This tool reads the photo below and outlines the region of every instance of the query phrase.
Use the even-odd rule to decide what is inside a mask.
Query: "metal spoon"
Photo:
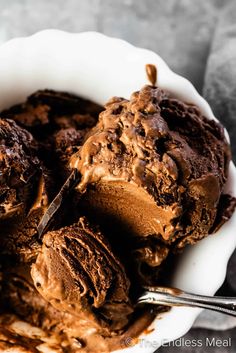
[[[41,239],[49,223],[55,214],[59,209],[60,208],[62,203],[65,198],[78,182],[79,180],[79,174],[77,170],[73,169],[69,176],[51,203],[43,216],[40,221],[37,228],[38,236],[39,239]]]
[[[145,287],[144,291],[138,299],[136,304],[153,304],[169,306],[186,306],[202,308],[220,312],[229,315],[236,316],[236,297],[219,297],[198,295],[182,291],[178,289],[165,287]]]

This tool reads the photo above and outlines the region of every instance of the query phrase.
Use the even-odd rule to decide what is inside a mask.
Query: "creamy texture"
[[[50,91],[39,91],[29,97],[26,102],[2,112],[0,121],[1,159],[3,170],[0,186],[1,195],[0,226],[0,350],[15,349],[29,353],[51,349],[55,352],[66,353],[107,353],[133,342],[163,308],[148,306],[144,308],[135,308],[135,301],[142,285],[163,284],[162,280],[168,276],[168,270],[173,268],[172,256],[175,251],[195,242],[218,228],[229,219],[235,208],[236,199],[222,193],[227,176],[230,155],[229,148],[220,125],[203,117],[197,108],[172,98],[157,87],[146,86],[139,92],[134,93],[129,100],[114,97],[97,119],[102,108],[93,103],[69,94]],[[72,169],[79,181],[76,187],[69,193],[60,191],[59,196],[63,195],[58,212],[50,212],[47,228],[41,239],[36,230],[41,218],[67,178]],[[146,67],[149,80],[154,86],[157,76],[156,68],[150,64]],[[25,321],[20,332],[19,320]],[[56,200],[50,209],[56,206]]]
[[[1,117],[14,120],[17,124],[30,132],[38,142],[39,148],[39,158],[44,161],[45,166],[52,172],[55,182],[59,181],[59,186],[62,178],[67,177],[67,162],[70,155],[74,153],[83,142],[86,134],[97,122],[98,114],[102,111],[102,107],[92,102],[70,94],[62,92],[57,92],[49,90],[38,91],[28,97],[27,101],[21,104],[15,106],[1,113]]]
[[[130,342],[130,338],[134,338],[148,326],[158,312],[147,308],[146,312],[140,311],[136,317],[136,321],[130,324],[128,329],[122,334],[118,335],[114,334],[109,337],[100,334],[101,326],[91,323],[88,317],[83,311],[80,316],[76,316],[72,313],[56,309],[37,292],[31,278],[29,265],[23,265],[4,270],[4,274],[0,272],[0,285],[2,289],[0,297],[1,303],[4,303],[4,308],[1,304],[0,319],[0,350],[17,349],[25,353],[38,352],[37,347],[54,350],[52,352],[69,353],[92,353],[96,352],[103,353],[107,353],[115,349],[122,347],[126,347],[126,342]]]
[[[130,284],[127,278],[123,267],[120,262],[114,255],[108,243],[100,231],[88,225],[87,221],[82,217],[77,224],[55,231],[49,232],[44,236],[42,249],[36,260],[35,264],[33,264],[31,274],[35,285],[42,296],[54,306],[60,310],[70,312],[76,316],[84,315],[87,320],[91,322],[91,326],[100,327],[100,333],[108,336],[110,332],[119,330],[125,327],[128,322],[128,316],[133,310],[129,298],[129,288]]]
[[[36,142],[30,133],[20,127],[13,121],[0,119],[0,168],[1,172],[0,177],[0,220],[6,219],[24,213],[29,208],[31,201],[31,194],[40,175],[40,162],[36,155]]]
[[[13,315],[17,315],[18,320],[23,320],[41,330],[41,334],[36,341],[37,345],[43,342],[48,342],[48,347],[60,352],[86,352],[93,353],[97,344],[101,348],[101,352],[107,352],[107,345],[104,340],[97,332],[97,328],[94,322],[91,328],[91,321],[82,313],[80,317],[75,317],[72,313],[61,311],[56,309],[46,301],[43,298],[36,290],[31,280],[28,267],[14,268],[5,272],[3,279],[4,288],[3,293],[3,300],[7,298],[7,301],[3,301],[9,306],[8,311],[11,315],[9,315],[11,320],[16,321]],[[4,316],[2,326],[0,321],[0,335],[2,332],[2,327],[7,328],[9,324]],[[28,341],[29,349],[33,342]],[[8,282],[5,277],[5,276],[8,276]],[[23,339],[19,339],[20,344]]]
[[[10,255],[17,261],[24,262],[29,262],[33,260],[36,256],[40,247],[40,244],[37,237],[37,226],[41,218],[44,214],[49,204],[48,193],[48,186],[49,188],[47,177],[42,173],[38,182],[37,189],[36,188],[37,193],[32,201],[33,202],[28,212],[15,217],[10,222],[5,220],[1,222],[0,250],[0,254],[5,256]]]
[[[99,122],[89,135],[82,147],[71,157],[70,166],[78,169],[81,174],[81,180],[76,189],[84,194],[83,199],[88,208],[93,208],[104,217],[109,216],[113,217],[123,226],[127,223],[127,232],[137,236],[145,237],[154,234],[165,243],[180,248],[189,243],[193,243],[208,234],[214,222],[222,190],[227,177],[230,154],[229,147],[225,139],[222,126],[214,121],[207,120],[195,106],[184,103],[172,98],[157,87],[145,86],[141,91],[133,94],[130,101],[119,98],[113,98],[106,106],[106,110],[100,114]],[[118,213],[115,204],[117,200],[125,201],[118,204]]]
[[[36,92],[29,97],[25,103],[13,107],[1,113],[0,126],[0,165],[1,169],[0,184],[0,254],[9,255],[22,262],[28,262],[35,258],[40,247],[37,237],[37,225],[68,173],[67,163],[69,158],[83,142],[86,134],[92,126],[96,124],[98,114],[102,108],[94,103],[66,93],[56,92],[46,90]],[[63,208],[50,226],[60,226],[61,220],[66,216]]]
[[[37,156],[38,145],[32,135],[27,131],[16,124],[13,120],[7,119],[6,120],[0,119],[0,167],[1,171],[0,182],[0,254],[9,255],[22,259],[24,261],[29,261],[35,254],[39,245],[36,238],[37,232],[37,224],[44,213],[48,205],[48,191],[49,177],[45,169]]]

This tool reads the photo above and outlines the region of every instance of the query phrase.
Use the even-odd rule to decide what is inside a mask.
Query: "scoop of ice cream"
[[[52,131],[59,128],[66,128],[73,127],[82,128],[94,125],[97,120],[98,115],[102,109],[100,106],[92,102],[68,93],[52,91],[53,90],[40,90],[29,96],[26,102],[14,106],[9,109],[2,112],[1,114],[3,118],[9,118],[17,122],[21,126],[31,131],[38,137],[39,133]]]
[[[71,155],[77,151],[77,147],[81,145],[87,132],[97,123],[98,116],[102,109],[102,107],[90,101],[68,93],[52,91],[53,90],[40,90],[29,96],[25,102],[14,106],[5,111],[1,112],[1,117],[5,119],[12,119],[20,126],[24,128],[32,134],[38,143],[38,155],[40,159],[44,164],[55,176],[56,181],[59,185],[68,176],[68,160]]]
[[[21,214],[28,210],[31,204],[35,190],[34,189],[38,181],[40,173],[40,164],[38,159],[35,154],[36,148],[36,144],[31,134],[18,126],[14,121],[6,119],[7,120],[0,119],[0,201],[0,220]]]
[[[5,119],[0,119],[0,217],[0,226],[1,230],[0,243],[0,253],[6,255],[10,255],[23,261],[30,261],[35,255],[39,246],[37,239],[37,225],[47,208],[50,201],[50,197],[53,193],[53,187],[49,173],[38,158],[38,147],[37,143],[29,132],[17,125],[13,120]]]
[[[118,330],[124,327],[128,321],[128,316],[132,311],[128,295],[129,291],[129,281],[127,278],[123,267],[119,261],[114,255],[109,245],[102,234],[96,229],[88,225],[84,218],[81,218],[78,224],[63,228],[59,230],[48,232],[44,237],[42,251],[38,256],[35,264],[33,264],[31,273],[36,287],[41,295],[54,306],[61,310],[70,312],[78,316],[85,312],[87,318],[105,327],[109,325],[110,330]]]
[[[124,233],[146,237],[151,235],[167,244],[182,247],[187,243],[193,243],[200,239],[208,234],[214,222],[222,190],[227,177],[230,154],[230,149],[225,139],[222,126],[216,122],[208,119],[203,116],[197,107],[169,97],[166,93],[156,87],[146,85],[141,91],[133,94],[130,101],[120,98],[114,98],[107,103],[105,111],[100,114],[99,122],[89,135],[83,146],[71,157],[70,166],[78,169],[81,174],[81,180],[76,189],[83,194],[81,208],[94,215],[98,215],[99,219],[104,219],[104,223],[123,227]]]
[[[32,195],[32,202],[29,210],[20,214],[9,220],[8,218],[0,221],[1,232],[0,241],[0,254],[9,255],[19,262],[30,262],[36,257],[41,245],[38,238],[38,234],[37,230],[38,224],[49,206],[50,200],[50,190],[52,186],[50,178],[43,169],[39,178],[38,183],[35,187],[34,194],[34,199]]]

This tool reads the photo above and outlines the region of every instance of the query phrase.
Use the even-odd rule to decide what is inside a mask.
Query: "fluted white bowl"
[[[129,98],[132,93],[148,83],[145,70],[145,64],[155,64],[158,71],[157,85],[170,92],[172,96],[197,105],[208,119],[215,119],[213,113],[208,104],[197,92],[191,83],[186,79],[174,73],[158,55],[151,51],[135,47],[122,40],[108,37],[96,32],[90,32],[74,34],[64,32],[57,30],[46,30],[29,37],[14,39],[0,46],[0,111],[14,104],[24,101],[27,96],[39,89],[51,89],[73,93],[103,105],[111,96],[120,96]],[[182,289],[204,295],[213,295],[224,281],[228,261],[236,245],[236,212],[231,219],[215,234],[209,236],[194,246],[186,248],[180,257],[177,267],[173,269],[173,280],[171,284]],[[127,348],[118,351],[124,353],[152,353],[160,346],[185,334],[190,328],[201,310],[196,308],[176,307],[156,318],[149,328],[149,334],[142,334],[137,342],[127,341]],[[236,197],[236,169],[231,161],[228,181],[225,190]],[[30,327],[21,323],[16,324],[17,330],[30,335]],[[32,329],[35,336],[40,335],[41,330]],[[50,352],[45,348],[38,348],[40,350]]]

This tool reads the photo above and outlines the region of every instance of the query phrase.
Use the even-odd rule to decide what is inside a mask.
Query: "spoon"
[[[145,287],[144,291],[138,299],[136,304],[153,304],[169,306],[186,306],[202,308],[215,311],[234,316],[236,316],[236,297],[219,297],[199,295],[194,294],[183,291],[179,289],[166,287]]]
[[[37,230],[38,234],[38,238],[41,239],[48,225],[55,214],[59,209],[60,208],[62,203],[65,198],[78,182],[79,180],[79,174],[77,170],[73,169],[69,176],[62,186],[58,193],[57,194],[50,204],[44,215],[42,217],[38,225]]]

